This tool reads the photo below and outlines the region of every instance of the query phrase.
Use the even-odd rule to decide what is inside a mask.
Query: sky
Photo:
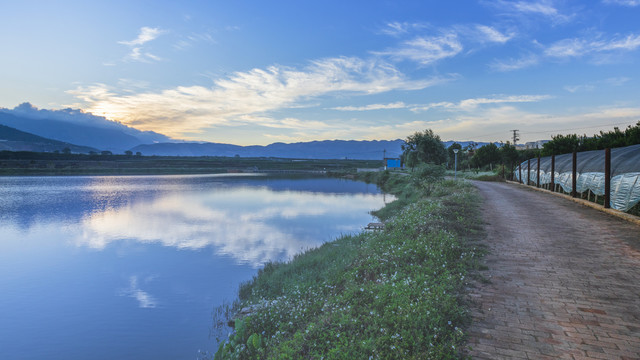
[[[394,1],[325,0],[145,1],[60,1],[0,0],[0,107],[10,109],[26,101],[41,109],[79,109],[141,130],[158,132],[176,139],[250,145],[325,140],[380,140],[403,139],[417,131],[431,129],[444,140],[510,141],[517,129],[521,143],[551,138],[555,134],[592,134],[636,124],[640,119],[640,0],[566,1],[562,0]]]

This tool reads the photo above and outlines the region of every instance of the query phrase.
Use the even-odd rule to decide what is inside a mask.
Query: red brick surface
[[[485,240],[489,253],[483,260],[488,270],[478,272],[489,282],[476,282],[469,288],[473,322],[468,331],[470,335],[466,354],[475,359],[640,359],[640,227],[598,211],[551,195],[533,191],[518,185],[499,183],[475,182],[485,200],[483,205],[487,236]]]

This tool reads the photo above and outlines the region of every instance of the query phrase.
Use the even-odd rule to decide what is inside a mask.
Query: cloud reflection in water
[[[255,267],[259,266],[270,260],[281,260],[289,258],[302,250],[319,245],[330,238],[311,236],[306,228],[321,227],[320,234],[331,234],[335,237],[341,233],[353,232],[364,226],[367,220],[354,224],[353,216],[361,216],[370,210],[383,207],[383,194],[342,194],[284,191],[273,191],[265,187],[240,187],[216,189],[203,192],[181,193],[170,193],[154,199],[135,202],[119,208],[114,208],[88,215],[82,221],[83,231],[76,240],[77,244],[101,250],[113,242],[124,240],[132,240],[142,243],[156,243],[180,249],[198,250],[210,246],[219,254],[229,255],[241,263],[248,263]]]
[[[141,289],[138,284],[138,277],[134,275],[129,277],[129,287],[123,291],[121,295],[131,297],[138,301],[138,306],[141,308],[154,308],[158,306],[158,301],[151,295],[147,292]]]

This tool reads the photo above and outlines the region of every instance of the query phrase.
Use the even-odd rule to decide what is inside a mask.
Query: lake
[[[369,222],[376,221],[369,213],[392,199],[382,194],[374,185],[333,178],[288,178],[257,175],[225,174],[221,175],[135,176],[21,177],[0,177],[0,359],[197,359],[200,352],[215,352],[216,340],[210,336],[213,309],[236,298],[239,284],[250,279],[265,262],[287,260],[296,254],[342,235],[358,232]]]

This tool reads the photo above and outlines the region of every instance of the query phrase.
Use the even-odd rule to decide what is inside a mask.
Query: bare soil
[[[476,281],[469,290],[472,303],[472,321],[466,354],[475,359],[640,359],[640,227],[597,210],[548,194],[538,192],[516,184],[488,182],[474,182],[484,199],[483,212],[486,234],[485,243],[490,253],[482,259],[488,269],[478,273],[487,281]]]

